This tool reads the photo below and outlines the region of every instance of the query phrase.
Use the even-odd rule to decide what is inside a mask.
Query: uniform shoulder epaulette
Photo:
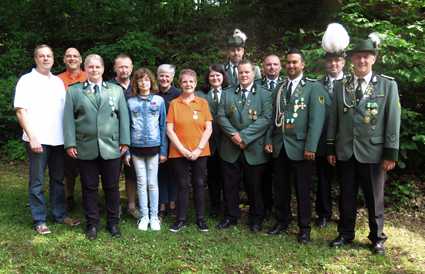
[[[317,80],[319,79],[315,79],[306,77],[305,79],[308,81],[313,82],[319,81]]]
[[[395,78],[393,77],[382,74],[379,75],[387,79],[391,80],[395,80]]]

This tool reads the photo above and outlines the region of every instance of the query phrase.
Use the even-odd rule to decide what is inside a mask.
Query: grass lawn
[[[160,232],[142,232],[137,230],[135,221],[126,216],[121,220],[122,239],[111,239],[103,226],[97,240],[92,242],[85,239],[83,228],[84,224],[77,228],[71,229],[59,224],[47,223],[53,233],[46,236],[38,236],[31,228],[30,210],[27,206],[27,175],[26,166],[22,164],[9,165],[2,163],[0,169],[0,273],[183,273],[201,272],[234,273],[425,273],[425,228],[423,215],[418,216],[413,212],[404,213],[388,210],[385,231],[388,236],[386,256],[376,256],[369,251],[367,236],[368,232],[366,216],[364,210],[360,210],[361,217],[357,225],[358,231],[354,245],[348,248],[330,249],[327,242],[337,236],[335,223],[323,230],[313,227],[311,244],[301,247],[296,240],[297,227],[293,222],[288,235],[272,237],[263,233],[252,234],[243,223],[226,231],[219,231],[214,228],[216,220],[207,220],[211,230],[206,233],[198,232],[193,222],[182,232],[175,234],[168,231],[168,227],[173,220],[166,220]],[[81,207],[76,210],[76,215],[83,219]],[[266,227],[272,224],[269,220]]]

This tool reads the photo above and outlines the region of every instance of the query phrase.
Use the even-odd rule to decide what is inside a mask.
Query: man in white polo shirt
[[[65,99],[65,89],[62,80],[50,72],[54,62],[52,49],[46,45],[38,45],[34,51],[34,58],[36,65],[31,72],[22,76],[17,83],[14,102],[14,106],[19,123],[23,130],[23,137],[27,150],[29,162],[29,203],[35,228],[39,234],[47,234],[51,232],[46,224],[47,212],[43,189],[44,173],[47,165],[49,169],[49,180],[50,206],[54,220],[59,223],[63,223],[72,226],[78,225],[80,221],[69,218],[65,209],[64,186],[63,179],[64,175],[63,114]]]

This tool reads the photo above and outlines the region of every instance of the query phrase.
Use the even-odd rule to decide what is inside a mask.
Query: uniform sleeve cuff
[[[383,155],[383,159],[385,160],[389,160],[398,161],[398,149],[386,148],[384,148]]]

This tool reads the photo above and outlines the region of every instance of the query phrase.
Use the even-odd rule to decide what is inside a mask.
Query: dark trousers
[[[158,174],[159,202],[159,204],[167,204],[171,202],[175,202],[176,200],[176,183],[175,181],[176,177],[173,172],[174,172],[174,169],[172,165],[171,161],[167,161],[159,165]]]
[[[207,164],[207,179],[209,195],[210,205],[211,212],[215,213],[219,213],[221,209],[222,203],[221,195],[223,188],[223,178],[221,168],[221,160],[217,152],[215,154],[209,157]]]
[[[65,196],[67,200],[73,200],[74,198],[75,181],[78,176],[78,169],[77,160],[72,158],[67,154],[65,152],[64,163],[64,174],[65,192]]]
[[[323,218],[330,219],[332,215],[332,208],[331,187],[335,172],[335,168],[329,164],[325,156],[317,156],[316,159],[316,172],[318,181],[317,182],[317,187],[315,207],[316,213],[319,218]]]
[[[363,192],[368,213],[369,226],[370,232],[368,238],[373,242],[380,240],[386,240],[387,238],[383,232],[384,216],[384,185],[386,172],[382,168],[380,164],[365,164],[358,162],[353,156],[349,161],[337,161],[338,175],[341,183],[340,204],[340,219],[338,227],[338,232],[345,237],[349,239],[353,239],[355,235],[355,226],[357,210],[357,198],[359,187],[361,187]]]
[[[226,204],[226,211],[225,213],[226,217],[231,219],[236,220],[240,217],[239,200],[239,187],[241,179],[241,175],[243,172],[244,179],[250,207],[249,211],[250,219],[250,224],[261,224],[264,217],[264,207],[261,182],[265,169],[266,164],[254,165],[249,165],[242,153],[240,157],[236,162],[232,163],[222,161],[223,178],[224,186],[224,200]]]
[[[267,211],[271,213],[273,206],[273,177],[273,165],[272,161],[271,161],[266,164],[265,165],[265,170],[262,181],[262,189],[264,205],[265,211]]]
[[[100,174],[102,186],[105,194],[105,203],[107,214],[107,225],[111,226],[119,223],[119,204],[120,200],[119,189],[119,182],[121,162],[119,158],[115,159],[105,160],[99,157],[97,159],[91,160],[78,160],[78,165],[80,174],[83,204],[85,212],[86,224],[87,228],[94,226],[98,226],[99,222],[98,194],[99,176]]]
[[[274,184],[277,216],[277,220],[284,225],[288,225],[291,218],[291,175],[294,175],[294,183],[297,201],[298,223],[301,232],[306,232],[310,231],[311,211],[311,201],[310,196],[312,181],[312,176],[313,162],[305,160],[299,161],[294,161],[289,159],[284,148],[282,148],[278,158],[274,160]]]
[[[177,220],[186,222],[189,199],[190,184],[192,184],[194,192],[194,197],[197,220],[201,220],[205,217],[204,213],[205,209],[205,189],[204,185],[206,174],[207,161],[208,157],[201,157],[194,161],[189,160],[183,157],[171,159],[174,169],[175,178],[177,182],[177,198],[176,202]]]

